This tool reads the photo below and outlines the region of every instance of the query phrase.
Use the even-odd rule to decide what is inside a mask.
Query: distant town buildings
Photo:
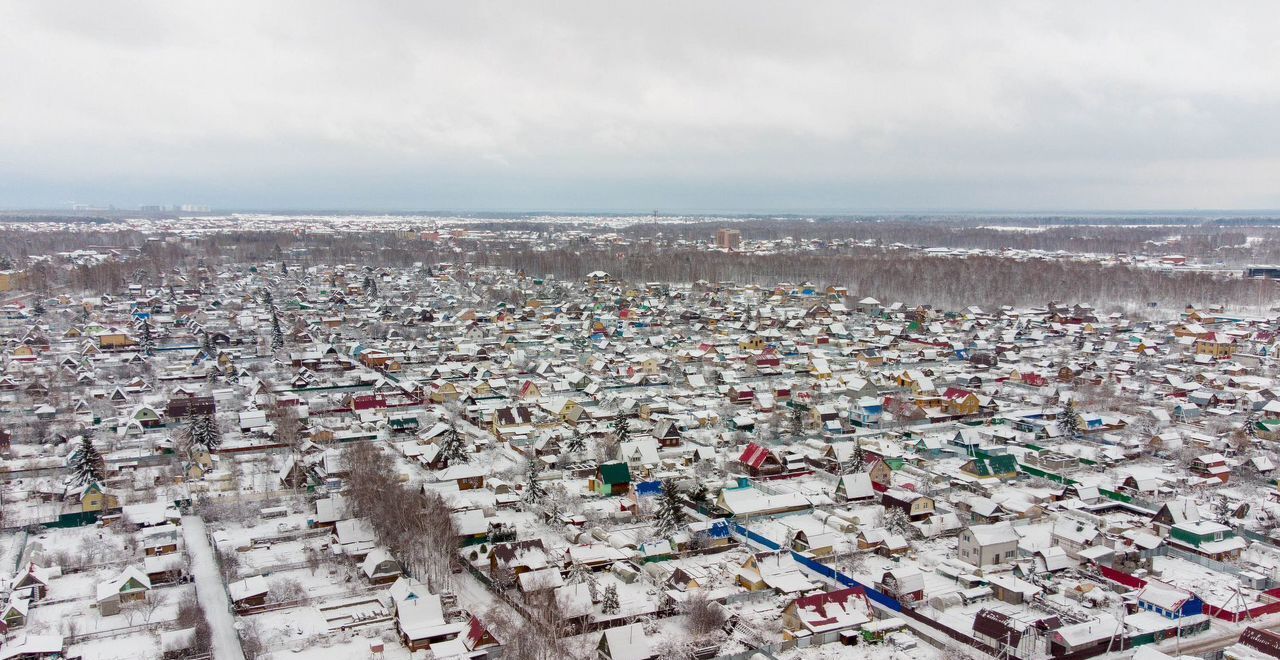
[[[1245,276],[1249,278],[1280,279],[1280,265],[1258,265],[1256,266],[1251,266],[1246,269]]]
[[[740,249],[741,245],[741,232],[738,230],[723,228],[717,231],[716,238],[716,246],[722,249],[735,251]]]
[[[211,211],[211,207],[204,205],[189,204],[171,205],[155,204],[157,205],[143,205],[139,206],[139,211],[144,212],[174,212],[197,213],[206,213]]]

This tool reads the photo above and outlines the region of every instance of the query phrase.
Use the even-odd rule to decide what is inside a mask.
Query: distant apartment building
[[[1260,265],[1248,267],[1245,272],[1245,277],[1250,278],[1280,279],[1280,265]]]
[[[721,228],[717,231],[716,238],[716,244],[718,248],[729,250],[736,250],[740,249],[741,243],[741,232],[737,230]]]
[[[190,204],[170,205],[156,204],[150,205],[141,205],[138,211],[155,213],[162,212],[181,212],[206,213],[211,211],[211,207],[206,205]]]
[[[22,271],[0,271],[0,292],[6,292],[18,287],[21,283]]]

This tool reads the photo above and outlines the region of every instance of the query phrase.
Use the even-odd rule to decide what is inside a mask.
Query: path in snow
[[[191,558],[191,568],[196,586],[198,599],[203,608],[212,632],[213,654],[215,660],[246,660],[235,628],[229,600],[215,561],[214,550],[210,545],[204,521],[198,516],[188,515],[181,518],[186,547]]]

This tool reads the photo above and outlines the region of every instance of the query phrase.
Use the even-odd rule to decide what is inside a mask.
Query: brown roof
[[[999,612],[985,609],[978,612],[974,619],[973,631],[995,639],[1014,647],[1019,644],[1022,632],[1010,626],[1011,617]]]
[[[1238,643],[1265,655],[1275,658],[1280,658],[1280,633],[1258,628],[1249,627],[1240,635]]]

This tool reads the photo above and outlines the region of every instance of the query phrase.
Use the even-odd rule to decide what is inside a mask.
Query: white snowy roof
[[[253,576],[242,580],[227,584],[229,593],[234,603],[239,601],[268,593],[268,585],[264,576]]]
[[[647,637],[641,624],[636,623],[628,625],[609,629],[602,633],[608,647],[610,660],[646,660],[652,656],[651,643]]]

